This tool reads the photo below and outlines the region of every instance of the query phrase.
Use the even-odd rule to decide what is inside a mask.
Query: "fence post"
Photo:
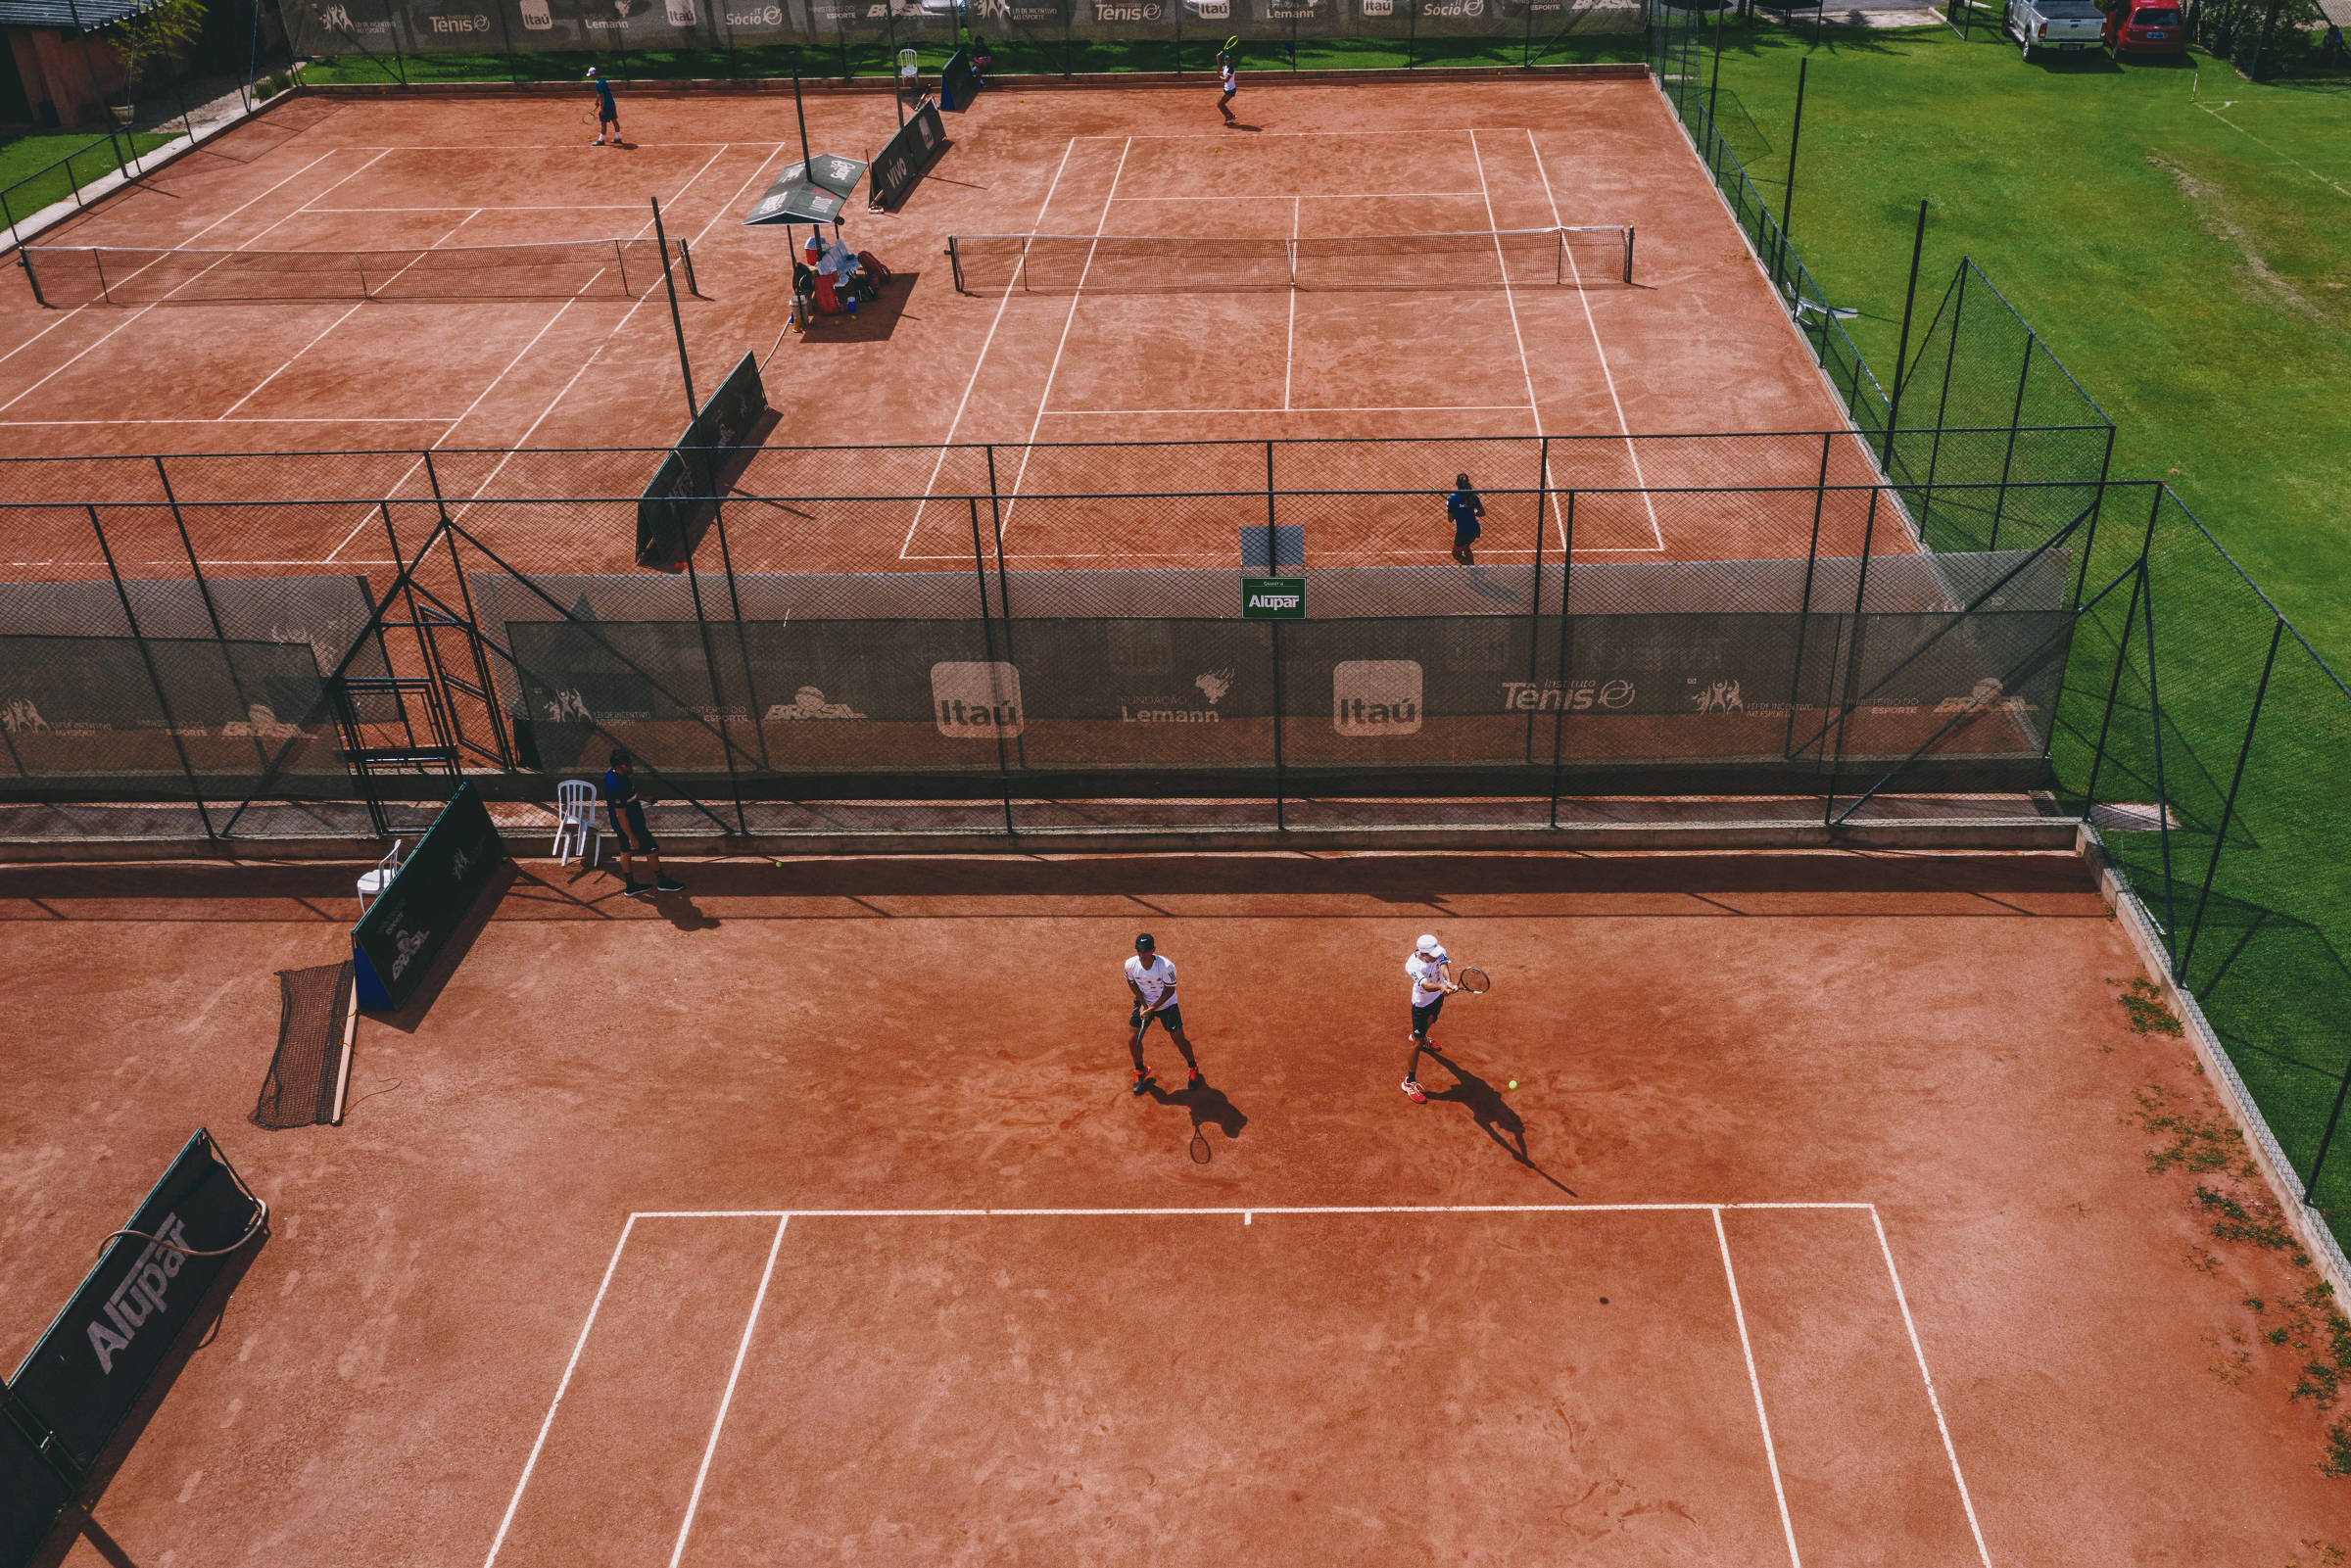
[[[2189,966],[2233,810],[2285,624],[2281,616],[2275,618],[2273,632],[2242,742],[2203,879],[2188,936],[2180,960],[2179,984],[2187,987]]]
[[[161,454],[156,454],[153,459],[165,498],[191,567],[191,572],[222,657],[224,670],[236,694],[239,707],[251,717],[249,702],[224,633],[211,590],[195,551]],[[259,732],[251,735],[258,759],[266,765],[266,749]]]
[[[1416,25],[1420,0],[1409,0],[1408,21],[1407,63],[1408,71],[1415,69],[1416,61]]]
[[[1856,577],[1856,589],[1851,637],[1847,644],[1846,663],[1846,690],[1850,695],[1860,682],[1862,648],[1865,639],[1865,593],[1880,488],[1872,485],[1866,516],[1863,546]],[[1834,826],[1837,785],[1842,767],[1843,751],[1851,705],[1842,700],[1835,724],[1837,737],[1835,754],[1829,760],[1824,828]]]
[[[1268,576],[1278,575],[1277,538],[1275,524],[1274,460],[1274,444],[1270,440],[1265,443],[1266,472],[1266,523],[1268,551],[1265,571]]]
[[[2315,1206],[2315,1196],[2319,1180],[2344,1107],[2347,1094],[2351,1094],[2351,1066],[2347,1066],[2315,1155],[2312,1173],[2303,1193],[2303,1202]]]
[[[1802,683],[1802,661],[1808,632],[1809,602],[1818,560],[1819,538],[1825,502],[1826,481],[1834,438],[1833,433],[1824,432],[1806,567],[1798,608],[1798,623],[1787,729],[1783,743],[1783,759],[1792,761],[1793,738]]]
[[[1541,439],[1536,496],[1534,568],[1530,594],[1528,685],[1531,692],[1537,689],[1539,672],[1540,607],[1548,503],[1548,436]],[[1529,766],[1535,761],[1533,751],[1537,707],[1529,707],[1526,743]]]
[[[973,545],[976,580],[979,591],[984,636],[984,655],[991,669],[997,663],[990,611],[988,606],[985,556],[982,546],[976,497],[967,497]],[[1005,833],[1008,838],[1017,836],[1012,810],[1009,769],[1001,724],[996,722],[991,702],[991,727],[994,731],[999,762],[999,778]],[[994,696],[994,684],[991,672],[990,694]]]
[[[95,504],[85,507],[130,631],[158,700],[159,709],[191,790],[191,796],[209,841],[217,841],[198,780],[184,746],[151,649],[138,626],[136,615],[116,563]]]
[[[747,838],[748,833],[735,759],[736,746],[732,739],[727,717],[727,703],[716,663],[693,554],[690,550],[685,559],[686,574],[697,625],[697,632],[705,656],[705,667],[713,703],[713,717],[717,726],[730,784],[730,793],[736,809],[739,833]]]
[[[1942,381],[1925,489],[1921,504],[1919,526],[1923,537],[1932,526],[1933,494],[1939,465],[1940,449],[1947,417],[1947,404],[1951,379],[1958,354],[1964,308],[1966,271],[1962,270],[1959,275],[1952,319],[1952,326],[1944,372]],[[1997,519],[1996,511],[1993,529],[1996,536]],[[2013,446],[2013,421],[2010,440]]]
[[[2138,603],[2145,588],[2155,514],[2151,511],[2127,610],[2125,625],[2116,645],[2116,660],[2093,756],[2092,766],[2086,785],[2084,813],[2086,820],[2091,815],[2097,797],[2096,787],[2102,768],[2104,750],[2119,695],[2120,682],[2130,654],[2130,640],[2135,630]],[[2156,804],[2159,812],[2167,809],[2166,803],[2160,800]],[[2158,506],[2160,501],[2160,489],[2158,485]]]
[[[1897,350],[1897,359],[1892,387],[1889,393],[1889,408],[1880,463],[1890,482],[1894,480],[1892,456],[1903,388],[1908,341],[1913,320],[1916,288],[1923,252],[1923,240],[1928,211],[1928,200],[1922,198],[1919,209],[1904,309]]]
[[[1282,736],[1283,688],[1281,678],[1281,639],[1279,621],[1268,622],[1271,630],[1271,652],[1274,706],[1274,797],[1277,832],[1286,832],[1286,779]],[[1268,576],[1278,575],[1278,545],[1275,515],[1274,465],[1274,443],[1270,440],[1265,443],[1268,556],[1264,570]]]
[[[2154,589],[2150,561],[2141,565],[2145,611],[2142,635],[2146,652],[2146,668],[2156,782],[2159,836],[2164,882],[2166,945],[2177,967],[2178,952],[2172,857],[2169,833],[2168,787],[2163,757],[2162,715],[2156,655]],[[2159,512],[2166,488],[2158,482],[2154,509]],[[2150,518],[2150,541],[2154,525]]]
[[[2115,443],[2115,428],[2110,422],[2107,426],[2100,470],[2092,499],[2090,521],[2083,546],[2082,563],[2077,575],[2074,603],[2078,606],[2086,585],[2098,523],[2101,517],[2105,492],[2108,487],[2111,461]]]
[[[2005,495],[2011,478],[2013,455],[2021,424],[2021,411],[2026,393],[2036,339],[2028,329],[2010,423],[2006,435],[2003,462],[1995,498],[1995,505],[1987,549],[1996,549],[1996,540],[2004,509]],[[1961,274],[1962,289],[1967,272],[1972,267],[1963,267]],[[1954,356],[1956,352],[1956,338],[1954,334]]]
[[[1572,540],[1577,492],[1569,490],[1563,516],[1562,572],[1559,646],[1558,662],[1558,704],[1555,710],[1555,733],[1552,786],[1549,825],[1556,830],[1559,826],[1558,814],[1562,785],[1563,727],[1569,704],[1570,650],[1572,624],[1569,614],[1572,578]]]

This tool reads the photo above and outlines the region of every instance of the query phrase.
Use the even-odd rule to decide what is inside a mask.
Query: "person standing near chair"
[[[624,896],[634,898],[684,891],[683,884],[662,875],[657,844],[648,829],[643,804],[633,785],[633,756],[625,748],[612,751],[601,788],[624,872]],[[634,874],[634,855],[645,855],[652,879],[649,883],[638,883]]]

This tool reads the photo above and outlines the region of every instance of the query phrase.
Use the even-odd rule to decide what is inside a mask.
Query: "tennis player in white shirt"
[[[1125,961],[1125,975],[1134,1004],[1128,1022],[1134,1075],[1131,1092],[1138,1096],[1146,1092],[1152,1079],[1143,1060],[1143,1039],[1152,1022],[1158,1022],[1179,1050],[1189,1069],[1186,1090],[1202,1088],[1205,1081],[1183,1029],[1176,994],[1177,973],[1172,961],[1156,954],[1154,938],[1147,932],[1135,938],[1136,955]]]
[[[1401,1090],[1415,1104],[1425,1103],[1427,1097],[1416,1080],[1416,1066],[1422,1050],[1442,1058],[1443,1050],[1427,1036],[1442,1009],[1445,996],[1461,989],[1451,978],[1449,956],[1434,934],[1418,936],[1414,953],[1408,959],[1404,968],[1411,978],[1411,1049]]]

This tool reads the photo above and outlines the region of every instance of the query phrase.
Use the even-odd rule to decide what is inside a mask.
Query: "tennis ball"
[[[1517,1080],[1511,1078],[1509,1082],[1508,1088],[1514,1089],[1517,1087]]]

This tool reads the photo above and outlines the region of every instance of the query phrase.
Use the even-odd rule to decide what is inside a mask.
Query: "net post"
[[[104,275],[103,266],[103,253],[101,249],[93,247],[91,251],[92,263],[98,279],[101,298],[106,303],[112,305],[111,294]]]
[[[625,241],[617,237],[611,241],[615,252],[615,257],[624,298],[633,298],[626,273]]]
[[[690,249],[691,243],[690,239],[682,236],[679,245],[678,255],[687,276],[689,293],[697,298],[706,298],[700,295]]]
[[[1555,253],[1555,286],[1563,285],[1566,261],[1567,233],[1564,226],[1558,231]]]
[[[1636,231],[1634,225],[1627,225],[1625,231],[1623,262],[1623,281],[1628,287],[1633,283],[1634,271],[1634,252]]]
[[[42,290],[27,249],[20,246],[18,251],[17,261],[25,274],[31,292],[36,304],[44,308],[50,308]],[[0,203],[5,201],[4,193],[0,193]]]
[[[951,234],[948,238],[946,253],[950,261],[951,275],[956,292],[968,295],[972,292],[967,286],[960,256],[958,237]]]

